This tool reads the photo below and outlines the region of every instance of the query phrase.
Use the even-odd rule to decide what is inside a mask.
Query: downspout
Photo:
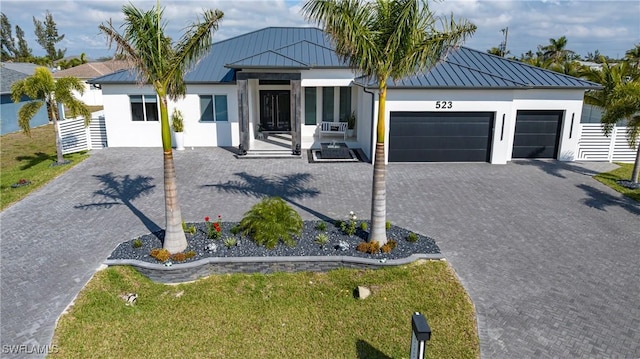
[[[367,91],[366,87],[363,86],[363,92],[370,94],[372,98],[371,107],[371,118],[372,122],[371,122],[373,125],[374,113],[375,93],[373,92]],[[373,137],[374,129],[372,125],[370,136],[370,144],[374,144],[373,143],[374,135]],[[373,163],[373,158],[370,158],[370,163]],[[374,153],[373,148],[371,150],[372,154]]]

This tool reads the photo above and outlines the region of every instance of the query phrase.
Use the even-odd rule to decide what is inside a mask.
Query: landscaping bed
[[[153,250],[162,248],[163,231],[145,235],[119,244],[106,261],[106,265],[132,265],[139,271],[156,282],[175,283],[191,281],[213,274],[232,273],[270,273],[274,272],[325,271],[342,267],[363,269],[404,264],[420,259],[441,259],[442,255],[439,248],[433,239],[423,235],[415,234],[401,227],[390,225],[387,231],[388,238],[396,243],[395,247],[388,253],[379,252],[374,254],[361,252],[356,247],[366,241],[368,233],[360,228],[352,235],[345,234],[339,225],[320,221],[304,221],[302,233],[298,236],[294,236],[295,244],[291,246],[280,243],[271,250],[255,243],[251,238],[241,233],[233,234],[233,228],[239,223],[231,222],[220,222],[220,233],[217,239],[208,238],[207,223],[186,223],[185,228],[194,228],[195,233],[186,233],[188,247],[181,254],[187,254],[185,259],[173,257],[163,261],[157,259],[151,255]],[[320,234],[326,235],[326,243],[320,244],[317,239]],[[228,244],[235,241],[235,245]]]
[[[195,226],[196,230],[195,234],[186,233],[188,246],[185,252],[194,251],[195,255],[182,261],[185,263],[197,261],[209,257],[278,257],[301,256],[348,256],[381,260],[389,260],[405,258],[417,253],[424,254],[441,254],[440,249],[432,238],[418,234],[415,242],[407,241],[410,231],[392,224],[387,231],[388,239],[396,241],[397,246],[388,253],[369,254],[361,252],[356,249],[359,243],[366,241],[368,233],[359,229],[351,236],[345,234],[333,224],[327,222],[327,230],[317,230],[317,225],[322,221],[305,221],[301,235],[297,237],[295,246],[288,246],[282,243],[278,244],[273,250],[258,245],[247,236],[240,234],[233,235],[230,230],[239,223],[232,222],[221,222],[221,234],[219,239],[207,239],[206,223],[187,223],[187,226]],[[161,262],[150,256],[151,250],[155,248],[162,248],[163,230],[155,233],[149,234],[121,243],[109,256],[108,260],[123,259],[132,259],[157,264]],[[325,233],[328,238],[328,243],[322,245],[316,242],[316,237],[321,233]],[[237,244],[227,247],[224,242],[228,237],[237,239]],[[205,250],[208,244],[215,244],[217,248],[214,252]],[[338,247],[341,241],[348,243],[348,249]],[[140,240],[142,245],[136,249],[134,245],[135,240]]]

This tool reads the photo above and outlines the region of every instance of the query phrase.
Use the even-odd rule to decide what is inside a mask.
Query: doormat
[[[340,159],[331,158],[327,159],[323,159],[321,156],[321,150],[317,149],[308,149],[307,152],[308,163],[344,163],[363,162],[367,162],[366,157],[361,149],[349,149],[350,158]]]

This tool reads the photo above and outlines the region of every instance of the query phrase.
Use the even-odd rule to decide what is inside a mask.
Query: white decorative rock
[[[364,300],[365,299],[371,295],[371,292],[369,288],[362,286],[358,286],[356,290],[357,297]]]

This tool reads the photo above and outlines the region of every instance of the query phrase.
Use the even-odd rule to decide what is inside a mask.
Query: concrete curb
[[[261,257],[208,257],[193,262],[173,264],[169,266],[162,264],[130,259],[123,259],[107,260],[103,263],[108,266],[127,265],[133,266],[140,272],[154,281],[162,283],[177,283],[188,282],[214,274],[241,273],[264,273],[309,271],[322,272],[339,268],[377,268],[404,265],[420,260],[444,260],[444,254],[427,254],[417,253],[405,258],[382,261],[378,259],[363,258],[347,256],[297,256]]]

